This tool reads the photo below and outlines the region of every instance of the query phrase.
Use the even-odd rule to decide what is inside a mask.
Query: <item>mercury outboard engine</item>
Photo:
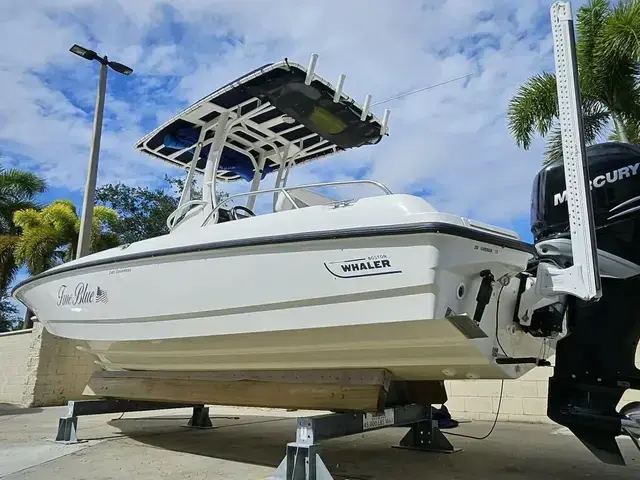
[[[640,449],[640,402],[634,402],[616,411],[622,396],[627,389],[640,389],[640,371],[635,364],[636,351],[640,337],[640,146],[613,142],[586,147],[590,178],[602,290],[602,296],[598,301],[586,302],[572,296],[567,296],[566,315],[566,336],[557,341],[554,373],[549,382],[547,413],[550,419],[568,428],[603,462],[625,465],[615,437],[619,435],[629,435]],[[531,210],[531,227],[540,261],[552,261],[563,267],[571,266],[572,260],[563,164],[559,162],[540,170],[534,181]]]

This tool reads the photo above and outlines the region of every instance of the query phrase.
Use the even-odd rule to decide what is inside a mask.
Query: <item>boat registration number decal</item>
[[[500,250],[496,248],[493,248],[485,246],[477,245],[478,244],[474,245],[474,250],[477,250],[489,253],[493,253],[498,254],[500,253]]]
[[[363,414],[363,430],[366,430],[384,427],[393,425],[395,422],[395,414],[393,409],[387,409],[382,413],[377,413],[373,414],[369,413]]]

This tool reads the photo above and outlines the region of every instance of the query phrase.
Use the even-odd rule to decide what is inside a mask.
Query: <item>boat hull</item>
[[[527,367],[495,365],[496,331],[501,344],[512,356],[536,356],[542,341],[511,329],[519,281],[515,279],[500,293],[500,315],[496,326],[499,287],[495,288],[478,326],[473,319],[482,270],[490,270],[496,279],[523,271],[533,254],[512,240],[483,236],[480,230],[435,221],[408,223],[394,229],[384,225],[368,229],[366,234],[355,234],[353,229],[338,229],[284,239],[277,237],[231,245],[224,243],[149,255],[129,254],[126,249],[105,256],[107,261],[89,262],[30,281],[16,290],[16,296],[33,310],[52,335],[86,341],[84,347],[106,370],[208,371],[384,367],[404,379],[487,378],[514,378],[525,372]],[[231,222],[247,225],[258,218]]]
[[[491,361],[491,347],[495,341],[489,338],[469,339],[455,324],[446,318],[365,324],[314,329],[301,329],[253,334],[123,342],[88,341],[80,348],[96,356],[98,363],[106,370],[200,372],[293,370],[297,371],[382,368],[389,371],[398,380],[428,380],[494,378],[516,378],[530,369],[516,371],[512,366],[500,366]],[[539,343],[531,341],[528,350],[520,344],[520,350],[539,354]]]
[[[50,280],[24,296],[32,305],[55,304],[57,308],[35,313],[53,335],[87,341],[85,348],[106,370],[180,370],[184,371],[221,370],[351,368],[384,367],[403,379],[473,378],[500,378],[518,376],[512,367],[499,366],[490,360],[495,343],[496,291],[483,315],[480,334],[462,331],[455,314],[466,315],[465,325],[476,325],[472,319],[481,278],[477,273],[488,268],[497,277],[520,270],[527,257],[518,251],[504,252],[499,263],[495,254],[478,249],[473,259],[453,254],[460,251],[474,251],[468,240],[435,233],[400,237],[375,238],[350,242],[325,241],[289,247],[261,247],[233,253],[225,252],[171,258],[163,262],[140,262],[109,269],[92,269]],[[374,268],[346,277],[342,261],[362,258]],[[500,297],[507,319],[515,304],[517,284],[514,280]],[[539,343],[529,336],[519,339],[519,357],[539,353]],[[504,323],[499,330],[508,345],[512,340]],[[145,278],[155,279],[148,288],[139,288]],[[385,273],[382,260],[386,259],[392,269]],[[185,281],[201,277],[201,282]]]

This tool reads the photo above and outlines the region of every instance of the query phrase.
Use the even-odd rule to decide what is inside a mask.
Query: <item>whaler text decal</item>
[[[383,254],[378,254],[360,258],[324,263],[325,268],[332,274],[339,278],[350,278],[401,273],[401,271],[393,266],[389,258]]]
[[[57,306],[70,306],[83,305],[95,303],[108,303],[107,291],[99,287],[91,288],[88,283],[80,282],[72,290],[66,285],[61,285],[58,291],[57,300]]]
[[[597,176],[590,181],[591,189],[596,188],[600,188],[608,184],[612,184],[618,181],[637,175],[640,163],[626,166],[606,173],[606,174]],[[556,193],[553,198],[554,200],[554,207],[567,201],[567,192],[566,190],[561,193]]]

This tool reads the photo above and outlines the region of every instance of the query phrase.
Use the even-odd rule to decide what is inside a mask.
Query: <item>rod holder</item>
[[[313,79],[315,72],[316,65],[318,58],[318,54],[315,53],[311,55],[310,60],[308,65],[307,74],[305,79],[305,83],[306,85],[310,85]]]
[[[340,99],[346,77],[346,75],[341,73],[338,79],[334,96],[333,101],[334,103],[338,103]]]
[[[372,97],[369,93],[365,98],[365,100],[363,106],[362,113],[360,119],[361,121],[365,121],[369,113],[370,108],[371,104]]]
[[[390,109],[385,109],[384,112],[381,126],[380,133],[382,135],[388,135],[388,125],[390,114],[391,113]]]

